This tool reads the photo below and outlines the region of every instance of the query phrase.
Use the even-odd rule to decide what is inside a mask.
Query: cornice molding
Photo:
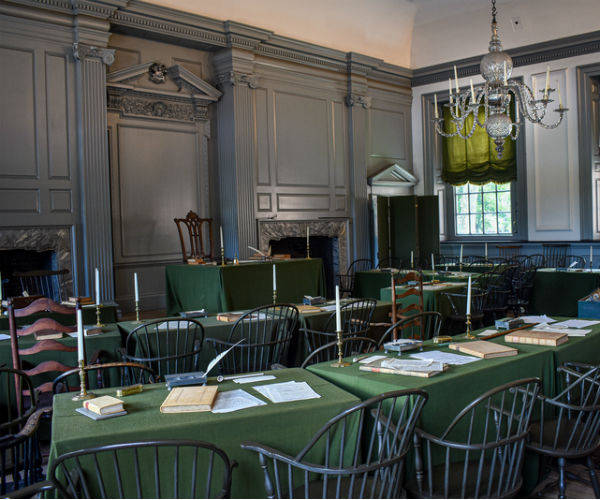
[[[355,94],[349,94],[345,96],[345,102],[346,106],[351,107],[356,106],[360,106],[366,109],[370,108],[371,104],[371,97],[364,96]]]
[[[513,58],[513,67],[525,66],[560,59],[574,57],[591,53],[600,52],[600,31],[588,33],[559,39],[507,50],[505,51]],[[412,85],[414,87],[446,80],[449,77],[453,77],[453,68],[456,64],[458,76],[463,77],[477,75],[481,72],[479,66],[482,55],[413,70]]]
[[[10,3],[69,14],[85,15],[106,20],[113,15],[116,10],[127,5],[128,0],[8,0]]]
[[[259,84],[259,77],[253,74],[249,74],[233,71],[227,71],[229,72],[224,72],[217,75],[217,82],[221,85],[225,84],[238,85],[245,85],[252,89],[258,88]]]

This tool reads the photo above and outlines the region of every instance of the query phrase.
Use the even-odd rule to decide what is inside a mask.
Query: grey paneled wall
[[[0,125],[0,180],[1,184],[0,207],[0,226],[40,225],[49,223],[69,226],[75,223],[73,191],[77,184],[73,145],[75,129],[73,93],[74,86],[73,73],[67,54],[68,47],[58,43],[50,44],[45,41],[5,36],[0,51],[0,65],[11,70],[0,82],[0,105],[3,115]]]
[[[349,195],[347,179],[347,113],[343,101],[345,93],[344,82],[319,78],[309,72],[301,76],[293,75],[282,69],[277,73],[270,68],[266,76],[259,79],[259,87],[255,90],[256,164],[256,218],[276,216],[280,219],[314,219],[318,217],[347,216],[347,199]],[[258,75],[262,68],[257,64]]]

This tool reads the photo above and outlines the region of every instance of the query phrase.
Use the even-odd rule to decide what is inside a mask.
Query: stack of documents
[[[320,398],[321,396],[317,393],[305,382],[300,382],[290,381],[280,383],[258,386],[253,386],[253,389],[275,403],[287,402]]]

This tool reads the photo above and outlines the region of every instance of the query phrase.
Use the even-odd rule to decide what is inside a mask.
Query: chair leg
[[[566,460],[562,457],[558,457],[559,477],[559,498],[563,499],[566,498],[565,493],[566,488],[565,483],[565,472]]]
[[[595,465],[591,457],[591,456],[586,457],[586,462],[588,467],[590,478],[594,492],[595,498],[600,498],[600,486],[598,482],[598,478],[595,469]]]

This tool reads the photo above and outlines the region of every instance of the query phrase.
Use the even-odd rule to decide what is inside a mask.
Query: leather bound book
[[[83,403],[83,407],[88,410],[101,415],[116,413],[124,411],[123,401],[111,396],[108,395],[84,401]]]
[[[195,412],[210,411],[217,396],[218,388],[215,384],[214,386],[196,386],[174,387],[170,392],[160,407],[161,413],[174,413]]]
[[[528,331],[516,331],[505,336],[505,342],[549,346],[558,346],[568,341],[568,336],[566,333],[548,332],[532,330]]]
[[[515,348],[482,340],[478,341],[473,341],[457,343],[450,343],[449,348],[463,353],[481,358],[491,358],[518,355],[518,350]]]

